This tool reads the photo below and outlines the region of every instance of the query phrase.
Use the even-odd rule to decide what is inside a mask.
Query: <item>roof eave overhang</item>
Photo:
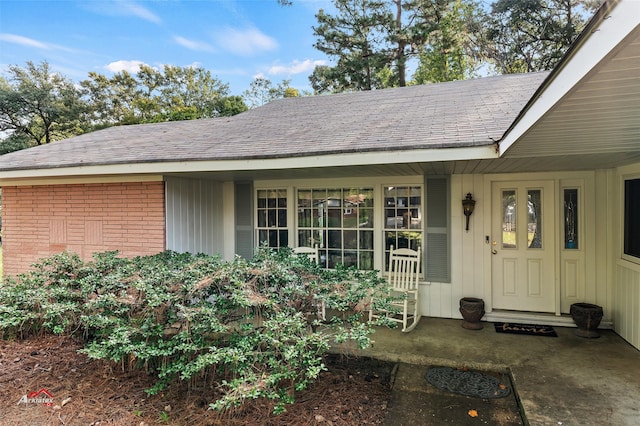
[[[620,43],[637,27],[640,14],[640,1],[613,0],[604,2],[574,45],[552,72],[545,80],[518,117],[499,142],[499,153],[502,158],[510,148],[558,102],[566,95]]]
[[[375,152],[319,155],[315,156],[253,159],[186,161],[166,162],[148,162],[70,167],[17,169],[0,171],[0,186],[5,186],[31,179],[83,178],[90,178],[94,176],[145,176],[182,173],[207,172],[286,170],[309,168],[322,168],[412,163],[492,159],[499,158],[494,145],[488,145],[453,148],[407,150],[392,150]]]

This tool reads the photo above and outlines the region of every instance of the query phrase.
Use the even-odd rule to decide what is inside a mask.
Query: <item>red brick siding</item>
[[[125,256],[132,256],[154,254],[165,250],[165,207],[163,182],[132,182],[125,183],[70,184],[66,185],[8,186],[2,188],[3,217],[2,226],[3,274],[11,275],[28,270],[31,264],[44,257],[66,250],[77,253],[84,259],[90,259],[93,253],[108,250],[118,250]]]

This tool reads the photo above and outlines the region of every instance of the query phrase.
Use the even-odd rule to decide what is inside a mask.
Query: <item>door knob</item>
[[[495,248],[497,244],[496,240],[495,242],[494,240],[492,243],[492,248],[491,253],[495,255],[496,253],[497,255],[497,250]]]

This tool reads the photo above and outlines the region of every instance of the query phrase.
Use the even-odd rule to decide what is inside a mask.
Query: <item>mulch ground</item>
[[[92,360],[76,351],[82,347],[79,341],[67,337],[45,336],[21,341],[0,340],[0,424],[13,425],[116,425],[139,426],[168,424],[177,425],[376,425],[384,422],[391,393],[389,383],[392,365],[372,359],[329,356],[326,362],[328,368],[310,388],[296,394],[296,403],[287,407],[287,412],[278,416],[272,414],[273,405],[263,400],[252,401],[243,408],[221,413],[207,408],[217,397],[215,386],[196,387],[178,383],[156,396],[148,396],[144,391],[153,385],[153,377],[142,371],[123,372],[119,366],[109,362]],[[54,397],[51,407],[41,403],[19,403],[23,395],[45,388]]]

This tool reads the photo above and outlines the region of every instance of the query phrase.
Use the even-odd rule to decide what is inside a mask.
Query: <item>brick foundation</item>
[[[79,254],[84,259],[90,259],[94,252],[117,250],[127,257],[159,253],[165,249],[165,202],[163,182],[132,182],[128,183],[67,184],[63,185],[7,186],[2,188],[2,202],[3,206],[2,229],[3,275],[12,275],[28,270],[32,264],[40,259],[65,250]]]

